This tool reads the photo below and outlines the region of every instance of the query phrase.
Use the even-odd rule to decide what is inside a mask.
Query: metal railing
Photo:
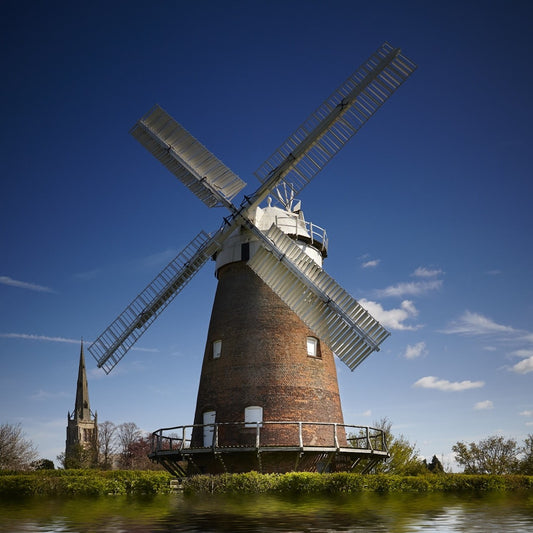
[[[295,217],[286,216],[280,217],[276,217],[276,225],[281,228],[284,233],[288,233],[297,237],[295,238],[303,238],[309,241],[309,243],[319,249],[327,252],[328,246],[328,240],[327,233],[325,229],[311,222]],[[294,220],[294,226],[292,223]]]
[[[265,448],[328,448],[348,450],[360,450],[388,453],[385,432],[381,429],[365,426],[318,422],[290,421],[268,421],[254,423],[242,422],[202,424],[179,426],[157,429],[151,436],[151,453],[156,455],[162,452],[190,452],[197,450],[240,448],[256,449]]]

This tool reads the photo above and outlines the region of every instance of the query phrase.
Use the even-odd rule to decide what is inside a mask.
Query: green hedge
[[[0,496],[66,495],[81,495],[86,496],[116,494],[158,494],[170,492],[170,481],[173,477],[166,472],[154,471],[114,471],[70,470],[48,470],[0,475]]]
[[[184,479],[181,486],[186,494],[224,493],[231,494],[277,493],[282,494],[347,494],[367,491],[383,493],[394,492],[421,493],[430,492],[495,491],[533,490],[533,476],[500,476],[455,474],[408,476],[401,476],[385,474],[367,475],[344,473],[323,474],[313,473],[261,474],[251,471],[243,474],[200,475]],[[166,472],[154,471],[46,470],[22,473],[0,472],[0,497],[7,496],[59,495],[84,496],[123,494],[162,494],[171,492],[170,481],[173,477]]]
[[[401,476],[385,474],[367,475],[344,473],[323,474],[313,473],[261,474],[251,472],[243,474],[227,474],[215,476],[202,475],[184,479],[182,485],[185,492],[190,494],[207,493],[263,493],[308,494],[337,494],[354,493],[367,491],[384,493],[389,492],[408,492],[413,493],[434,492],[481,491],[498,490],[502,491],[523,490],[533,490],[533,476],[499,476],[455,474],[408,476]]]

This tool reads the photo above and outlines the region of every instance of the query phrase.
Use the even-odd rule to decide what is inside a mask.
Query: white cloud
[[[32,283],[15,280],[7,276],[0,276],[0,284],[8,285],[8,286],[30,290],[40,292],[54,293],[55,291],[48,287],[43,286]]]
[[[426,345],[425,342],[420,342],[414,345],[408,345],[405,352],[404,357],[407,359],[412,359],[427,355]]]
[[[533,416],[533,411],[529,410],[526,410],[519,413],[522,416]]]
[[[452,382],[432,376],[427,376],[420,379],[412,385],[415,387],[431,389],[435,389],[443,391],[460,391],[483,387],[485,382],[481,381],[474,381],[467,380],[459,382]]]
[[[509,355],[514,356],[515,356],[522,358],[526,358],[533,357],[533,349],[520,349],[509,353]]]
[[[519,332],[512,327],[499,324],[488,318],[478,313],[474,313],[466,310],[460,318],[450,323],[448,327],[441,332],[451,334],[474,335],[507,334],[512,334]]]
[[[45,341],[55,342],[68,343],[80,344],[81,340],[79,339],[72,339],[60,337],[53,337],[40,335],[19,333],[0,333],[0,337],[7,338],[12,338],[28,340]]]
[[[533,426],[533,421],[529,421],[528,423],[527,421],[525,425],[528,426]]]
[[[478,402],[474,405],[474,409],[477,410],[488,410],[493,409],[493,402],[489,400],[488,400]]]
[[[82,339],[74,339],[31,334],[19,333],[0,333],[0,338],[9,338],[26,340],[39,341],[54,342],[74,344],[80,344]],[[154,353],[158,353],[159,349],[155,348],[151,348],[135,347],[135,346],[130,349],[133,351],[145,352]],[[92,341],[84,340],[84,344],[88,345],[92,344]]]
[[[416,277],[427,278],[440,276],[444,272],[440,269],[429,269],[425,267],[419,267],[413,272],[412,276]]]
[[[442,287],[443,281],[441,280],[433,280],[429,281],[404,282],[382,289],[375,291],[379,297],[392,297],[415,296],[421,295],[431,291],[437,290]]]
[[[368,410],[367,410],[363,412],[362,412],[360,416],[369,417],[373,414],[372,413],[370,409]]]
[[[525,374],[533,371],[533,356],[530,357],[521,361],[513,366],[512,369],[515,372],[521,374]]]
[[[400,308],[385,310],[379,303],[360,298],[359,303],[377,320],[386,328],[396,330],[415,330],[419,328],[419,326],[410,326],[403,323],[408,319],[419,314],[412,302],[408,300],[403,301]]]
[[[381,260],[379,259],[373,259],[375,260],[370,260],[363,263],[361,265],[362,268],[373,268],[379,265],[379,264]]]

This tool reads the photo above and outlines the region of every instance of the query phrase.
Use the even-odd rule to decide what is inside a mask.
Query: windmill
[[[151,457],[179,476],[190,472],[319,470],[353,470],[361,461],[369,467],[388,456],[383,432],[372,428],[344,424],[340,402],[333,351],[352,371],[382,344],[390,333],[322,269],[322,260],[327,254],[327,237],[324,229],[305,220],[297,195],[417,68],[399,49],[385,43],[364,63],[254,172],[261,185],[237,205],[232,202],[246,184],[158,105],[136,123],[130,133],[208,207],[224,207],[229,211],[220,228],[211,234],[201,231],[130,304],[93,343],[88,350],[107,374],[210,258],[215,259],[218,283],[204,354],[194,424],[154,431]],[[272,205],[272,198],[282,206]]]

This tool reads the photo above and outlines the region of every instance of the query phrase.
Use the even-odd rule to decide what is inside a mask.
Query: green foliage
[[[503,436],[491,436],[476,443],[472,442],[468,445],[463,442],[458,442],[452,447],[457,463],[464,467],[464,474],[491,474],[496,475],[511,474],[519,472],[520,468],[520,463],[517,456],[520,450],[517,443],[514,439],[505,440]]]
[[[291,495],[352,494],[364,492],[391,493],[459,492],[464,491],[500,491],[533,490],[533,476],[514,475],[510,476],[450,474],[440,475],[428,474],[416,476],[405,476],[386,474],[370,474],[338,473],[324,474],[304,472],[295,472],[284,474],[260,474],[256,472],[238,474],[200,475],[184,479],[181,483],[186,494],[224,493],[229,494],[262,494],[266,493]],[[165,472],[141,471],[72,470],[47,470],[13,473],[1,472],[0,477],[0,498],[42,495],[63,497],[146,494],[151,495],[169,493],[172,476]]]
[[[54,462],[48,459],[40,459],[31,463],[31,468],[35,470],[54,470],[55,468]]]
[[[419,453],[415,444],[410,443],[404,435],[393,435],[392,430],[392,423],[388,418],[384,418],[379,421],[373,423],[375,427],[384,431],[390,458],[377,464],[372,471],[372,473],[381,473],[401,475],[403,476],[410,475],[416,475],[426,473],[427,469],[422,460],[418,458]]]
[[[185,494],[225,493],[233,494],[242,493],[277,493],[293,495],[342,494],[358,493],[367,491],[380,493],[399,492],[414,493],[437,492],[533,490],[533,476],[498,476],[451,474],[429,474],[413,476],[406,476],[387,474],[367,474],[341,473],[323,474],[303,472],[295,472],[284,474],[261,474],[252,472],[243,474],[225,474],[217,476],[200,475],[182,480]]]
[[[0,496],[22,496],[45,495],[72,496],[91,496],[115,494],[158,494],[170,492],[170,481],[173,477],[165,472],[137,471],[112,471],[80,470],[72,469],[68,470],[44,470],[4,475],[0,476]]]
[[[533,475],[533,434],[531,434],[525,439],[524,446],[520,449],[522,456],[519,463],[518,469],[520,474],[529,475]]]
[[[432,460],[427,466],[428,471],[435,474],[440,474],[444,473],[444,469],[442,464],[438,458],[434,455],[433,454]]]

